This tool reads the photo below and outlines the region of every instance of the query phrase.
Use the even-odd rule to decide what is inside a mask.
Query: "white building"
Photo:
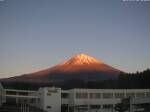
[[[6,102],[8,102],[9,98],[13,98],[16,103],[26,103],[30,105],[44,110],[48,112],[85,112],[89,111],[94,112],[114,112],[114,111],[113,107],[116,106],[114,105],[121,102],[121,99],[131,97],[130,106],[131,107],[130,110],[131,112],[135,112],[132,110],[136,110],[134,108],[133,106],[139,101],[134,99],[137,99],[147,97],[145,98],[150,99],[150,89],[79,89],[63,90],[59,89],[61,88],[47,87],[43,87],[45,88],[41,88],[37,91],[16,90],[4,89],[6,93],[3,92],[3,95],[1,95],[1,99],[2,97],[7,99]],[[145,100],[141,101],[141,103],[145,101]],[[147,101],[150,103],[150,100]],[[9,91],[13,91],[13,95],[12,92]],[[15,94],[14,92],[15,90]]]
[[[112,112],[115,105],[116,104],[121,102],[121,99],[129,97],[133,98],[150,97],[149,95],[150,93],[150,89],[71,89],[73,90],[63,91],[62,92],[62,105],[67,106],[75,111],[80,112],[81,110],[81,112],[89,110],[98,111]]]
[[[145,97],[135,98],[131,98],[130,103],[130,112],[150,112],[150,94],[146,94],[149,96]]]
[[[90,111],[101,112],[112,112],[114,111],[113,107],[116,106],[114,105],[121,102],[121,99],[130,97],[133,98],[137,98],[150,97],[150,89],[76,89],[66,90],[62,90],[59,88],[50,88],[46,87],[44,88],[40,88],[38,92],[39,92],[41,97],[39,98],[41,99],[40,101],[42,108],[43,109],[48,111],[49,112],[54,112],[51,110],[55,110],[55,112],[60,112],[60,110],[67,112],[71,111],[78,112]]]
[[[48,112],[61,112],[61,89],[59,88],[50,88],[46,87],[44,88],[40,88],[38,92],[39,94],[40,99],[38,103],[39,105],[36,106],[39,107],[44,110]]]
[[[1,83],[0,84],[0,108],[2,104],[6,102],[6,98],[5,95],[4,97],[5,93],[4,89]]]

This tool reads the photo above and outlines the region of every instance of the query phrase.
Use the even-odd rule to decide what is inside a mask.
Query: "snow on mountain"
[[[103,62],[92,57],[85,54],[81,54],[74,56],[74,57],[67,61],[62,64],[63,65],[77,65],[90,64],[95,64],[93,63],[98,64],[102,64]]]
[[[106,64],[100,60],[97,60],[97,59],[85,54],[81,54],[74,56],[70,59],[53,67],[40,71],[30,74],[30,75],[41,76],[49,75],[57,73],[60,73],[61,76],[61,73],[68,73],[72,74],[70,73],[81,72],[103,72],[116,74],[120,73],[120,70],[118,70]]]
[[[11,78],[9,79],[13,80],[17,80],[15,79],[22,81],[29,81],[29,80],[34,82],[35,81],[39,82],[46,81],[58,82],[61,81],[61,82],[63,81],[75,79],[81,79],[85,81],[90,80],[92,81],[97,80],[116,79],[121,71],[106,64],[102,61],[85,54],[80,54],[74,56],[68,60],[65,61],[61,63],[56,65],[53,67],[36,72],[19,76]]]

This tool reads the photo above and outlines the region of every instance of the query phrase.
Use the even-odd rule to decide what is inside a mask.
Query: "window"
[[[51,96],[51,93],[49,92],[47,92],[47,96]]]
[[[15,95],[18,93],[15,91],[6,91],[6,94]]]
[[[32,98],[30,101],[30,103],[35,103],[36,101],[37,100]]]
[[[135,93],[126,93],[126,96],[129,97],[135,97]]]
[[[51,106],[47,106],[48,109],[51,109]]]
[[[90,98],[92,99],[93,98],[94,99],[101,98],[101,94],[99,93],[90,93]]]
[[[100,109],[101,107],[101,105],[90,105],[90,108],[93,109]]]
[[[139,93],[136,93],[136,97],[144,97],[145,95],[145,93],[143,92]]]
[[[115,98],[124,98],[124,93],[115,93]]]
[[[40,98],[36,101],[40,102]]]
[[[28,92],[19,92],[19,95],[28,95]]]
[[[146,92],[146,96],[149,97],[150,97],[150,92]]]
[[[68,98],[69,94],[67,93],[62,93],[61,96],[63,98]]]
[[[76,98],[88,98],[88,93],[76,93]]]
[[[111,104],[107,104],[103,105],[104,110],[105,109],[109,109],[113,108],[113,105]]]
[[[103,98],[113,98],[113,93],[103,93]]]

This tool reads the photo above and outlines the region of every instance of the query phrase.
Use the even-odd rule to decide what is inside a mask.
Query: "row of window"
[[[91,93],[89,94],[89,98],[93,99],[104,98],[118,98],[133,97],[146,97],[144,96],[150,97],[150,92],[148,92],[147,91],[146,96],[144,92],[139,92],[141,93],[125,93],[127,94],[123,93],[113,93],[115,94],[111,93]],[[88,98],[88,93],[82,92],[84,93],[79,92],[77,93],[76,94],[76,98]]]
[[[103,105],[88,105],[90,106],[86,105],[80,105],[76,106],[76,110],[78,107],[80,109],[84,107],[84,108],[97,109],[108,109],[113,108],[113,104],[105,104]]]
[[[10,91],[6,91],[6,94],[11,95],[28,95],[30,93],[26,92],[22,92]]]

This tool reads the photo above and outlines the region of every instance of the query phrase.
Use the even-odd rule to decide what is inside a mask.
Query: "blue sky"
[[[0,2],[0,78],[13,76],[37,71],[40,70],[51,67],[77,54],[85,53],[104,61],[106,63],[126,72],[134,72],[143,70],[150,67],[150,12],[150,2],[124,2],[121,0],[4,0]]]

